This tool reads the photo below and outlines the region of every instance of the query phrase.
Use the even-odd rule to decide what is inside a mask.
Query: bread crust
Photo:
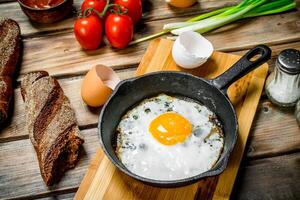
[[[0,18],[0,124],[3,123],[7,119],[9,110],[9,106],[12,96],[13,92],[12,83],[18,62],[20,53],[20,45],[21,41],[20,36],[20,29],[18,24],[14,20],[6,18]]]
[[[84,141],[80,135],[78,126],[77,125],[74,112],[67,97],[65,96],[63,91],[58,82],[53,78],[49,76],[47,72],[43,71],[28,73],[21,81],[21,93],[25,103],[26,121],[29,133],[29,137],[35,149],[37,156],[42,177],[47,185],[51,185],[59,181],[66,170],[75,167],[78,160],[80,148]]]

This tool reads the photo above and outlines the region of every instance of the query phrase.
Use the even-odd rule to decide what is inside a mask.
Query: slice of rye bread
[[[57,81],[48,75],[48,73],[44,71],[28,73],[21,81],[21,93],[26,106],[26,122],[28,129],[30,139],[36,151],[39,163],[41,174],[46,184],[51,185],[59,181],[66,170],[75,167],[78,160],[79,150],[84,141],[79,133],[79,129],[76,122],[75,114],[68,99],[64,94],[62,89]]]
[[[20,36],[20,29],[18,25],[14,20],[6,18],[0,18],[0,124],[4,122],[8,117],[9,113],[9,106],[13,93],[12,84],[16,67],[18,63],[20,51],[20,45],[21,41]]]
[[[20,30],[19,26],[17,22],[11,19],[5,18],[0,17],[0,76],[8,76],[13,77],[18,61],[20,53],[20,46],[21,42],[20,35]]]
[[[10,100],[12,96],[13,92],[12,83],[12,79],[8,76],[0,76],[0,126],[8,117],[9,113],[9,108]],[[0,128],[1,130],[1,125]]]

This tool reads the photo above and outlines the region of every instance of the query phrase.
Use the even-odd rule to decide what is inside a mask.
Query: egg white
[[[155,97],[146,99],[127,112],[121,119],[117,128],[117,145],[116,152],[122,163],[126,166],[128,170],[142,177],[158,180],[177,180],[191,177],[204,172],[212,168],[219,158],[224,146],[224,139],[220,125],[214,113],[205,106],[193,101],[161,94]],[[188,120],[193,126],[192,132],[183,143],[172,145],[164,145],[156,140],[149,131],[149,126],[152,120],[156,118],[157,116],[167,112],[176,112]]]

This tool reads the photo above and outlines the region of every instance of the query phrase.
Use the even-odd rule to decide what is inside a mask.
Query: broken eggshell
[[[177,65],[178,65],[183,68],[190,69],[192,69],[198,67],[206,62],[208,58],[212,55],[214,49],[213,46],[210,41],[209,41],[200,34],[196,32],[191,31],[187,31],[179,35],[174,44],[172,50],[172,54],[173,58]]]
[[[110,68],[103,65],[97,65],[90,69],[89,71],[86,75],[83,81],[81,89],[81,95],[84,102],[88,105],[92,107],[98,107],[103,105],[108,99],[111,96],[112,92],[116,86],[120,81],[120,80],[116,73]]]

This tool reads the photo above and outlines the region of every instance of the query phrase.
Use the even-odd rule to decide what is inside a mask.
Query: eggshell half
[[[172,50],[172,54],[173,58],[177,65],[178,65],[183,68],[190,69],[192,69],[198,67],[206,62],[208,58],[212,55],[214,49],[212,44],[205,38],[200,34],[192,31],[187,31],[179,35],[174,44]]]
[[[87,73],[82,83],[81,91],[81,95],[84,102],[88,105],[92,107],[97,107],[101,106],[105,103],[112,93],[112,92],[115,87],[120,81],[119,77],[116,74],[112,69],[103,65],[96,65]]]

